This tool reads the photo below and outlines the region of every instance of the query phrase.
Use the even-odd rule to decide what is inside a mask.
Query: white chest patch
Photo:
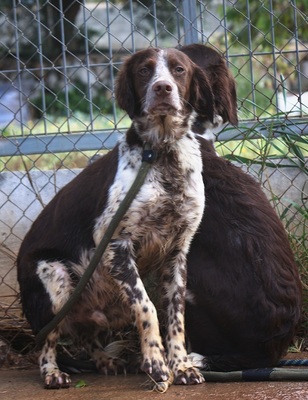
[[[141,248],[144,244],[148,248],[155,246],[167,248],[172,247],[172,243],[179,234],[183,236],[183,246],[187,247],[201,220],[204,208],[204,188],[202,176],[202,162],[198,142],[193,135],[187,134],[174,144],[172,154],[158,155],[157,161],[152,165],[143,185],[130,207],[117,230],[115,238],[129,236],[135,243],[139,243]],[[119,163],[115,179],[109,190],[109,195],[107,205],[101,216],[97,219],[94,232],[94,241],[98,244],[117,209],[135,179],[141,164],[142,156],[142,149],[138,147],[129,148],[124,138],[119,147]],[[188,234],[186,244],[185,237],[185,230]],[[170,165],[167,158],[171,158]]]

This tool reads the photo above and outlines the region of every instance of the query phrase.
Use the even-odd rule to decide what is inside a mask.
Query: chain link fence
[[[139,49],[151,46],[169,47],[196,42],[207,44],[224,54],[237,83],[238,103],[240,122],[239,127],[228,126],[218,134],[216,145],[218,153],[241,165],[261,181],[270,200],[276,208],[287,229],[306,285],[308,214],[307,204],[308,106],[308,28],[306,12],[308,8],[307,0],[230,1],[168,0],[119,1],[97,0],[2,0],[0,6],[0,260],[0,336],[20,351],[24,351],[27,342],[23,339],[29,328],[21,315],[16,278],[15,258],[24,235],[37,215],[54,194],[97,154],[108,151],[130,124],[129,118],[117,108],[114,99],[114,81],[123,58]]]

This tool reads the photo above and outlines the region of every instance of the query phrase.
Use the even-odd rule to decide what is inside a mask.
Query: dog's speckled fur
[[[58,335],[68,333],[83,343],[96,361],[98,370],[112,367],[114,363],[97,345],[88,346],[89,339],[80,334],[83,330],[96,333],[100,330],[118,329],[134,321],[139,333],[142,356],[141,369],[149,374],[157,382],[192,384],[203,382],[202,375],[192,365],[187,356],[185,343],[184,310],[186,286],[186,258],[191,241],[201,221],[205,202],[202,175],[202,163],[198,140],[191,130],[192,117],[198,108],[211,121],[214,117],[213,95],[205,73],[190,61],[187,56],[178,50],[149,49],[137,53],[125,62],[118,79],[116,94],[119,105],[127,111],[132,118],[133,124],[116,148],[106,157],[90,166],[61,191],[45,209],[32,226],[21,247],[18,259],[19,276],[24,310],[34,330],[40,329],[45,316],[39,314],[48,309],[48,315],[56,314],[65,303],[86,267],[94,247],[100,242],[108,225],[136,176],[142,161],[143,143],[148,142],[157,153],[157,158],[150,170],[143,185],[117,229],[103,257],[81,299],[57,329],[48,335],[40,357],[40,369],[47,388],[69,386],[69,378],[58,370],[55,345]],[[144,288],[143,277],[155,270],[161,279],[161,302],[165,311],[166,331],[162,340],[156,309]],[[35,305],[33,299],[38,293],[42,294],[41,302],[45,301],[44,308]],[[37,292],[29,293],[29,286],[34,284]],[[111,158],[117,160],[111,167],[108,162]],[[111,176],[107,187],[105,174]],[[133,83],[138,81],[138,87],[132,87]],[[73,246],[77,238],[78,246]]]
[[[132,183],[140,164],[143,142],[150,142],[158,154],[144,185],[118,229],[109,247],[77,305],[58,328],[45,340],[40,359],[41,371],[47,388],[69,387],[69,376],[59,370],[56,361],[56,340],[62,334],[68,334],[81,346],[85,347],[96,363],[97,369],[103,373],[123,369],[122,360],[110,356],[101,345],[102,334],[128,326],[134,321],[139,332],[143,358],[141,367],[167,387],[175,375],[175,383],[196,383],[203,380],[187,358],[184,342],[184,299],[185,295],[185,328],[190,349],[204,355],[207,367],[213,370],[226,371],[275,366],[292,341],[301,314],[301,287],[297,268],[282,224],[256,181],[247,174],[216,154],[212,143],[197,136],[191,132],[212,138],[215,127],[228,122],[237,125],[235,84],[223,58],[211,48],[196,44],[165,52],[157,49],[149,49],[138,53],[127,60],[119,76],[116,92],[118,103],[133,118],[133,124],[116,148],[87,168],[55,197],[36,220],[21,246],[17,262],[23,309],[36,334],[63,305],[88,264],[94,249],[121,200]],[[144,287],[143,280],[153,273],[161,293],[154,293],[162,302],[155,308]],[[205,203],[202,219],[190,246],[191,240],[200,220]],[[198,67],[180,52],[187,54]]]

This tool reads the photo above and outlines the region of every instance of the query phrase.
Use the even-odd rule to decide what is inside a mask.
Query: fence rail
[[[101,132],[97,131],[93,135],[85,134],[85,132],[76,133],[68,135],[67,134],[45,135],[31,135],[25,137],[3,138],[0,142],[0,156],[10,156],[55,153],[74,151],[101,150],[102,146],[106,149],[110,149],[114,147],[120,137],[125,131],[106,130]],[[250,121],[242,122],[239,128],[229,128],[225,131],[222,130],[219,134],[219,141],[241,140],[248,139],[267,138],[273,134],[278,138],[287,133],[292,134],[294,137],[308,134],[308,119],[304,118],[298,119],[293,118],[292,120],[285,119],[265,121],[261,123],[254,121]]]

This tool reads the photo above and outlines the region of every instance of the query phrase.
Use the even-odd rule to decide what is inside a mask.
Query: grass
[[[60,133],[64,134],[69,133],[93,131],[108,129],[111,130],[124,128],[130,125],[130,119],[123,113],[119,111],[116,111],[115,116],[111,114],[95,114],[92,120],[90,119],[89,114],[74,111],[74,113],[69,116],[59,116],[55,117],[48,115],[37,120],[32,120],[22,125],[22,129],[19,125],[10,124],[0,131],[1,135],[5,137],[34,135],[43,134],[55,134]]]

